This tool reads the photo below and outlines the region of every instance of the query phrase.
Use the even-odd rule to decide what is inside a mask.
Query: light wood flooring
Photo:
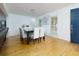
[[[74,44],[63,40],[52,37],[46,37],[46,39],[44,42],[43,39],[40,43],[36,42],[35,41],[35,45],[32,41],[28,46],[26,43],[25,41],[25,43],[21,43],[21,42],[18,36],[16,37],[14,37],[8,38],[6,42],[5,43],[5,44],[0,52],[0,55],[7,56],[70,56],[75,55],[73,56],[79,55],[79,44]]]

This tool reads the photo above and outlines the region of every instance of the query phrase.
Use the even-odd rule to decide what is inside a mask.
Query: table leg
[[[27,44],[29,44],[29,32],[27,32]]]

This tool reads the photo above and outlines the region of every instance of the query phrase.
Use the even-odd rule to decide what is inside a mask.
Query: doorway
[[[79,45],[79,8],[75,8],[77,9],[72,9],[71,12],[71,42],[76,43],[78,43]]]

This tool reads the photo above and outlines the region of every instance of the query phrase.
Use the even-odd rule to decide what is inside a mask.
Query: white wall
[[[8,36],[12,36],[20,34],[19,33],[19,27],[23,26],[21,25],[25,25],[29,24],[30,26],[34,26],[35,22],[35,18],[29,16],[25,16],[13,14],[9,13],[11,14],[8,14],[7,21],[7,27],[9,27]]]
[[[59,38],[63,39],[64,40],[70,41],[70,10],[75,8],[79,8],[79,4],[75,4],[70,6],[54,11],[56,12],[51,12],[46,14],[39,17],[37,18],[39,19],[47,16],[48,17],[49,15],[48,23],[49,21],[48,25],[50,26],[51,22],[50,20],[52,16],[57,16],[58,18],[57,30],[57,34],[56,37]],[[48,27],[47,33],[48,31],[50,36],[51,34],[50,27],[46,26],[47,29]]]
[[[44,17],[48,17],[48,24],[46,25],[42,25],[47,29],[45,30],[47,35],[52,35],[49,33],[51,33],[50,29],[51,19],[52,16],[57,16],[58,17],[58,21],[57,28],[58,29],[57,32],[57,36],[55,37],[60,38],[64,40],[70,41],[70,9],[79,8],[79,4],[75,4],[70,6],[54,11],[56,12],[51,12],[44,15],[39,16],[36,20],[37,21],[35,22],[35,20],[35,18],[27,16],[18,15],[14,14],[9,14],[8,18],[7,19],[7,26],[9,27],[9,31],[8,36],[10,36],[17,35],[19,31],[18,32],[18,27],[19,27],[24,24],[26,24],[35,25],[33,24],[36,23],[37,22],[38,25],[38,18],[39,19]]]

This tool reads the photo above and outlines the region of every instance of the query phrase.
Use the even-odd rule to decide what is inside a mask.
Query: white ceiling
[[[8,8],[8,12],[17,14],[24,15],[35,16],[39,16],[52,11],[52,12],[61,8],[71,5],[71,3],[7,3],[6,6]]]

